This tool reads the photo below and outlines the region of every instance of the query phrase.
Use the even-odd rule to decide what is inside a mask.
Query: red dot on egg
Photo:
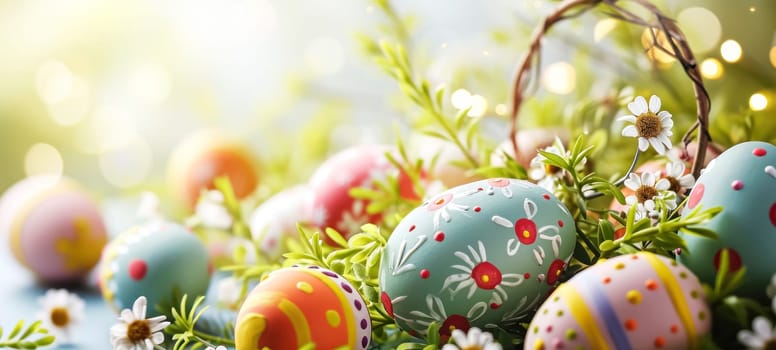
[[[434,235],[434,239],[439,242],[440,242],[444,241],[445,237],[445,234],[441,231],[437,231]]]
[[[481,211],[481,207],[477,206],[476,206],[472,209],[476,212],[480,212]]]
[[[564,225],[564,224],[562,220],[558,220],[558,223],[557,221],[558,226],[562,228]]]
[[[736,191],[737,191],[741,190],[744,186],[743,182],[739,180],[736,180],[731,183],[731,188]]]
[[[733,249],[729,248],[722,248],[716,252],[713,259],[713,263],[715,270],[719,271],[719,267],[721,255],[723,250],[725,249],[728,251],[729,263],[729,270],[732,272],[736,272],[743,266],[742,259],[739,253]]]
[[[611,278],[607,276],[602,279],[602,282],[605,284],[609,284],[611,282]]]
[[[523,275],[525,279],[530,279],[531,275],[531,274],[527,272]]]
[[[688,200],[688,202],[687,207],[692,209],[693,208],[697,205],[702,198],[704,194],[705,187],[702,183],[698,183],[693,189]]]
[[[628,319],[624,322],[624,326],[626,330],[632,331],[636,330],[638,325],[636,320],[632,319]]]
[[[138,281],[143,279],[146,274],[148,269],[147,265],[144,260],[139,259],[135,259],[129,262],[128,269],[128,273],[130,277],[134,280]]]
[[[767,152],[765,149],[761,148],[755,148],[752,152],[752,154],[758,157],[766,156]]]
[[[549,194],[545,193],[544,195],[543,193],[543,198],[546,200],[550,200],[550,198],[551,198]]]
[[[490,308],[496,310],[494,309],[498,309],[501,305],[496,303],[491,303],[490,306]]]
[[[409,232],[411,232],[415,230],[416,226],[416,224],[415,226],[414,224],[409,227]]]
[[[666,342],[665,338],[661,336],[659,336],[655,338],[654,342],[654,346],[658,348],[661,348],[665,346]]]
[[[657,289],[659,285],[657,281],[650,279],[649,279],[645,281],[645,286],[647,289],[652,291],[657,290]]]
[[[674,334],[679,332],[679,326],[675,324],[670,327],[670,329],[671,333],[675,333]]]
[[[420,277],[424,279],[426,279],[430,277],[430,271],[426,269],[422,269],[420,272]]]
[[[776,226],[776,203],[773,203],[771,207],[770,206],[769,215],[770,221],[773,226]]]

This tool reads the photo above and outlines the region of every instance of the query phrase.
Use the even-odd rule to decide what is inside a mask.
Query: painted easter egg
[[[742,294],[757,298],[764,298],[766,287],[776,271],[776,258],[773,253],[773,249],[776,245],[776,167],[776,146],[768,143],[752,141],[735,145],[724,152],[705,168],[690,194],[684,212],[686,214],[700,205],[704,208],[721,206],[724,210],[702,226],[716,232],[719,236],[718,241],[689,234],[681,234],[687,244],[689,254],[680,254],[678,259],[695,273],[704,282],[713,284],[719,263],[720,254],[723,249],[728,249],[731,269],[735,271],[741,267],[746,265],[746,272],[743,283],[739,290]]]
[[[103,253],[98,275],[100,288],[105,301],[116,311],[132,307],[133,302],[140,296],[146,296],[148,303],[148,314],[159,315],[158,306],[168,307],[175,306],[181,295],[187,294],[191,300],[207,292],[210,279],[210,266],[205,246],[192,232],[177,224],[169,222],[157,221],[129,229],[110,242]]]
[[[530,324],[523,349],[644,349],[648,348],[669,349],[697,349],[700,337],[709,331],[711,323],[711,314],[705,300],[700,282],[687,268],[671,259],[646,252],[617,257],[601,262],[579,273],[557,288],[538,310]]]
[[[380,223],[381,215],[367,213],[368,201],[353,198],[350,194],[351,189],[362,187],[372,188],[375,181],[383,180],[392,173],[398,175],[398,171],[388,160],[385,156],[386,152],[392,152],[393,148],[383,145],[358,145],[341,151],[325,161],[315,172],[309,182],[311,197],[305,210],[306,221],[323,231],[327,227],[333,228],[346,237],[360,231],[360,227],[367,223]],[[336,244],[324,235],[325,241],[332,246]]]
[[[279,257],[282,251],[283,244],[283,238],[287,236],[296,236],[297,230],[297,224],[303,220],[303,213],[306,201],[310,199],[308,186],[299,185],[280,192],[272,196],[255,209],[250,218],[250,228],[254,241],[259,242],[262,251],[269,257],[273,259]]]
[[[225,176],[229,178],[235,194],[238,199],[244,198],[253,193],[258,183],[258,175],[255,157],[247,146],[238,141],[213,131],[200,131],[187,136],[173,151],[170,157],[168,168],[168,181],[176,196],[186,204],[190,209],[194,207],[203,189],[214,189],[214,180],[220,177]]]
[[[84,278],[99,261],[101,252],[107,241],[107,236],[100,210],[95,202],[83,188],[72,180],[42,175],[25,179],[17,183],[7,190],[0,202],[0,232],[7,233],[13,255],[24,266],[33,272],[38,279],[47,283],[62,283],[78,281]]]
[[[511,327],[530,315],[531,310],[541,303],[555,285],[572,254],[576,238],[573,218],[565,206],[548,191],[527,181],[499,178],[478,181],[451,189],[436,196],[408,214],[395,229],[389,239],[383,255],[379,273],[381,300],[385,309],[401,328],[415,334],[424,334],[432,321],[440,324],[442,338],[449,337],[452,329]]]
[[[239,312],[235,326],[235,341],[237,350],[275,349],[297,349],[314,342],[316,349],[366,349],[369,344],[371,336],[371,322],[366,304],[357,290],[345,279],[332,271],[315,266],[284,268],[271,273],[249,293]]]

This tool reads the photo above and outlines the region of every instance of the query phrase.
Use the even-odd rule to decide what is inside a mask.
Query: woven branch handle
[[[541,42],[543,38],[554,25],[560,22],[583,14],[597,7],[602,7],[605,14],[615,19],[649,28],[653,41],[653,46],[659,50],[675,58],[682,66],[686,74],[692,83],[696,100],[697,119],[693,127],[689,129],[682,139],[684,149],[692,138],[692,133],[697,130],[697,147],[691,174],[697,179],[703,166],[707,147],[711,139],[708,130],[708,117],[711,104],[709,96],[704,84],[695,58],[682,31],[678,27],[673,19],[666,16],[654,5],[646,0],[629,0],[629,2],[639,5],[655,18],[649,21],[618,5],[622,0],[566,0],[540,22],[532,35],[528,51],[518,64],[516,76],[514,80],[511,115],[510,136],[515,156],[519,156],[517,139],[518,119],[520,108],[525,98],[524,91],[528,85],[529,73],[534,62],[538,60],[541,49]],[[667,48],[657,40],[656,30],[662,32],[665,36],[669,45]]]

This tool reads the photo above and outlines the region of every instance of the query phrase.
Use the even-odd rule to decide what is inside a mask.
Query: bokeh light
[[[731,39],[723,42],[720,48],[720,53],[723,59],[728,62],[734,63],[740,60],[742,56],[742,49],[740,45],[737,41]]]
[[[494,108],[495,113],[500,116],[506,116],[509,112],[508,106],[505,104],[497,104]]]
[[[677,16],[677,21],[685,34],[689,43],[696,54],[706,53],[713,50],[717,45],[721,39],[722,29],[721,23],[715,14],[711,11],[702,7],[692,7],[684,10]]]
[[[36,86],[38,95],[44,103],[49,105],[63,102],[70,94],[72,90],[73,80],[72,74],[68,67],[63,62],[56,60],[50,60],[45,62],[38,68],[36,76]]]
[[[772,46],[769,52],[769,57],[771,65],[775,68],[776,68],[776,46]]]
[[[483,96],[479,95],[472,95],[470,100],[471,102],[471,108],[467,115],[473,117],[481,117],[486,113],[488,106],[487,100]]]
[[[549,65],[543,72],[541,78],[541,83],[544,88],[553,93],[562,95],[571,93],[575,89],[576,83],[576,73],[575,69],[570,63],[560,61]]]
[[[344,63],[344,52],[342,44],[336,39],[328,37],[316,38],[307,48],[305,52],[305,60],[312,73],[321,76],[334,74],[341,70]]]
[[[145,101],[155,103],[164,101],[169,95],[171,91],[171,79],[167,69],[159,64],[149,63],[139,65],[131,72],[128,81],[130,90],[133,95]]]
[[[596,24],[594,28],[594,33],[593,37],[595,42],[599,42],[609,33],[616,28],[618,22],[614,19],[610,18],[599,20]]]
[[[703,60],[701,64],[700,69],[702,74],[705,78],[713,80],[718,79],[724,74],[724,69],[722,63],[718,60],[714,58],[708,58]]]
[[[764,94],[760,93],[756,93],[750,96],[749,103],[750,108],[754,111],[760,111],[765,109],[768,105],[768,100],[766,96]]]
[[[35,143],[26,153],[24,163],[25,174],[28,176],[41,175],[50,175],[58,177],[63,174],[63,160],[59,151],[51,145],[46,143]]]
[[[670,44],[664,32],[654,29],[646,28],[642,33],[641,39],[642,45],[646,51],[648,58],[659,65],[657,66],[663,68],[670,66],[676,59],[670,54],[671,50]]]
[[[458,89],[452,93],[451,98],[451,103],[454,108],[459,109],[465,109],[470,107],[472,103],[472,96],[470,92],[465,89]]]

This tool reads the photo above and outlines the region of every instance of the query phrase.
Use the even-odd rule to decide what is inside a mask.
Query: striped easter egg
[[[705,300],[702,287],[697,277],[682,265],[668,258],[645,252],[635,254],[624,255],[601,262],[576,275],[566,283],[560,285],[538,310],[529,327],[523,349],[694,349],[699,347],[699,338],[710,330],[711,314]]]

